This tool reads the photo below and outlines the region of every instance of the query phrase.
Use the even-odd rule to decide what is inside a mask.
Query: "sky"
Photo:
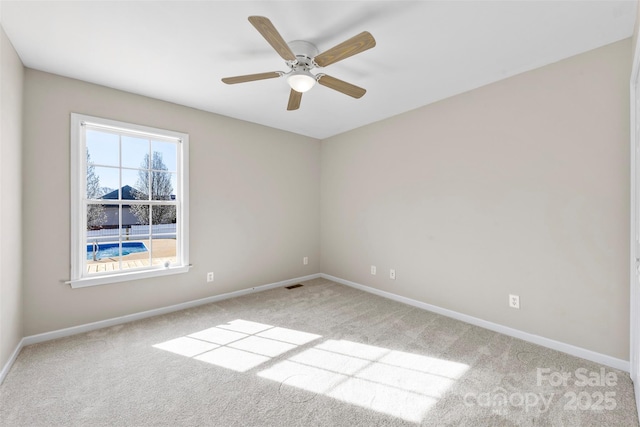
[[[174,192],[177,187],[177,143],[137,137],[125,136],[121,137],[117,134],[93,129],[86,129],[86,144],[91,163],[95,165],[95,173],[100,177],[100,186],[112,189],[118,189],[125,185],[135,186],[137,181],[140,168],[144,160],[145,153],[158,152],[162,157],[163,162],[171,173]],[[119,171],[120,161],[122,168],[122,181],[120,181]],[[120,137],[122,141],[120,150]]]

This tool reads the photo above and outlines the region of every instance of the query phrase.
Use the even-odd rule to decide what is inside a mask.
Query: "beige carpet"
[[[638,426],[631,380],[625,373],[318,278],[295,289],[280,288],[24,348],[0,389],[0,426],[408,426],[415,425],[466,426]]]

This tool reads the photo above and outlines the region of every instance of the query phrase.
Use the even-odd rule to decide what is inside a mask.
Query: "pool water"
[[[99,259],[118,257],[120,254],[119,243],[99,243],[98,246],[99,250],[97,251],[96,258]],[[147,249],[143,242],[122,242],[122,255],[128,255],[133,253],[146,252]],[[93,244],[87,244],[87,260],[93,260]]]

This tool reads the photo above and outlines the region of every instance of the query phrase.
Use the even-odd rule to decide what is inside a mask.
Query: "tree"
[[[141,164],[141,168],[138,172],[138,180],[135,188],[132,193],[136,200],[150,200],[149,196],[151,193],[151,200],[171,200],[173,189],[171,182],[171,174],[163,161],[161,153],[153,151],[152,156],[151,165],[149,159],[149,154],[146,154]],[[176,223],[176,208],[172,205],[153,205],[151,219],[152,224]],[[132,204],[130,208],[140,224],[149,224],[149,205]]]
[[[95,166],[91,162],[89,153],[87,150],[87,166],[86,183],[87,199],[99,199],[103,194],[102,188],[100,186],[100,178],[95,172]],[[87,229],[95,229],[100,228],[107,220],[106,210],[102,204],[87,204]]]

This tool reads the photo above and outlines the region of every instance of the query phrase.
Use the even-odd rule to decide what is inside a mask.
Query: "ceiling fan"
[[[260,16],[251,16],[247,19],[285,61],[290,70],[288,72],[278,71],[239,76],[222,78],[223,83],[234,84],[286,76],[291,89],[287,110],[297,110],[300,105],[302,94],[312,88],[317,83],[355,98],[360,98],[366,93],[365,89],[322,73],[314,75],[309,71],[317,67],[325,67],[374,47],[376,43],[374,38],[369,32],[365,31],[319,54],[317,47],[310,42],[299,40],[286,43],[268,18]]]

